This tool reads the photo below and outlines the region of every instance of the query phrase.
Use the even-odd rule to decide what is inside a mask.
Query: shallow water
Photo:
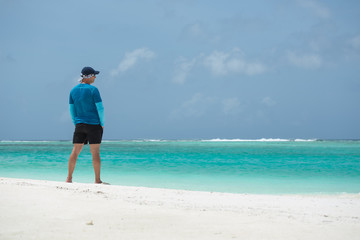
[[[112,184],[196,190],[242,193],[268,193],[272,194],[295,193],[337,193],[341,192],[360,193],[360,141],[289,141],[277,140],[245,141],[241,140],[233,141],[213,140],[215,141],[105,141],[101,146],[102,170],[102,179]],[[5,177],[40,179],[62,181],[66,179],[68,158],[72,149],[72,145],[70,141],[34,142],[10,142],[2,141],[0,145],[0,176]],[[80,155],[73,177],[74,182],[93,182],[94,177],[89,146],[85,146],[83,151]]]

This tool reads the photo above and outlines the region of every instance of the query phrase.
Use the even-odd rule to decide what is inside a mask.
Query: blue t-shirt
[[[100,125],[104,126],[104,118],[102,100],[99,92],[97,88],[91,85],[82,83],[76,86],[71,90],[69,99],[70,109],[71,114],[74,124],[83,123],[94,125]]]

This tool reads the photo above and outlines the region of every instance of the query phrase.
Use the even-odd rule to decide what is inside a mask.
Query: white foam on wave
[[[316,139],[296,139],[293,141],[300,142],[313,142],[318,140]]]
[[[267,139],[268,138],[254,139],[225,139],[215,138],[217,139],[203,140],[201,141],[212,142],[269,142],[280,141],[284,142],[285,141],[289,141],[291,140],[285,139],[281,139],[279,138],[275,139],[271,138]]]
[[[272,138],[251,139],[225,139],[215,138],[217,139],[203,140],[201,141],[208,142],[287,142],[292,141],[305,142],[316,141],[316,139],[294,139],[296,140],[290,139]]]
[[[167,142],[172,140],[158,139],[137,139],[135,140],[129,140],[132,142]]]

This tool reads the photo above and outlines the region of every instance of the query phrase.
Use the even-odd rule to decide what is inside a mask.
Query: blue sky
[[[0,91],[1,111],[0,140],[64,140],[72,138],[73,128],[68,108],[68,94],[77,83],[82,67],[91,66],[101,72],[94,85],[98,87],[103,99],[106,121],[104,139],[188,139],[235,138],[247,139],[264,138],[300,138],[351,139],[360,138],[360,1],[289,0],[219,1],[162,0],[156,1],[80,1],[0,0],[0,56],[1,86]]]

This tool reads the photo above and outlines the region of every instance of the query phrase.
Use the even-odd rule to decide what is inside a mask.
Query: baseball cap
[[[95,75],[100,73],[99,71],[95,71],[92,67],[84,67],[81,72],[81,74],[86,76],[87,75],[93,74]]]

